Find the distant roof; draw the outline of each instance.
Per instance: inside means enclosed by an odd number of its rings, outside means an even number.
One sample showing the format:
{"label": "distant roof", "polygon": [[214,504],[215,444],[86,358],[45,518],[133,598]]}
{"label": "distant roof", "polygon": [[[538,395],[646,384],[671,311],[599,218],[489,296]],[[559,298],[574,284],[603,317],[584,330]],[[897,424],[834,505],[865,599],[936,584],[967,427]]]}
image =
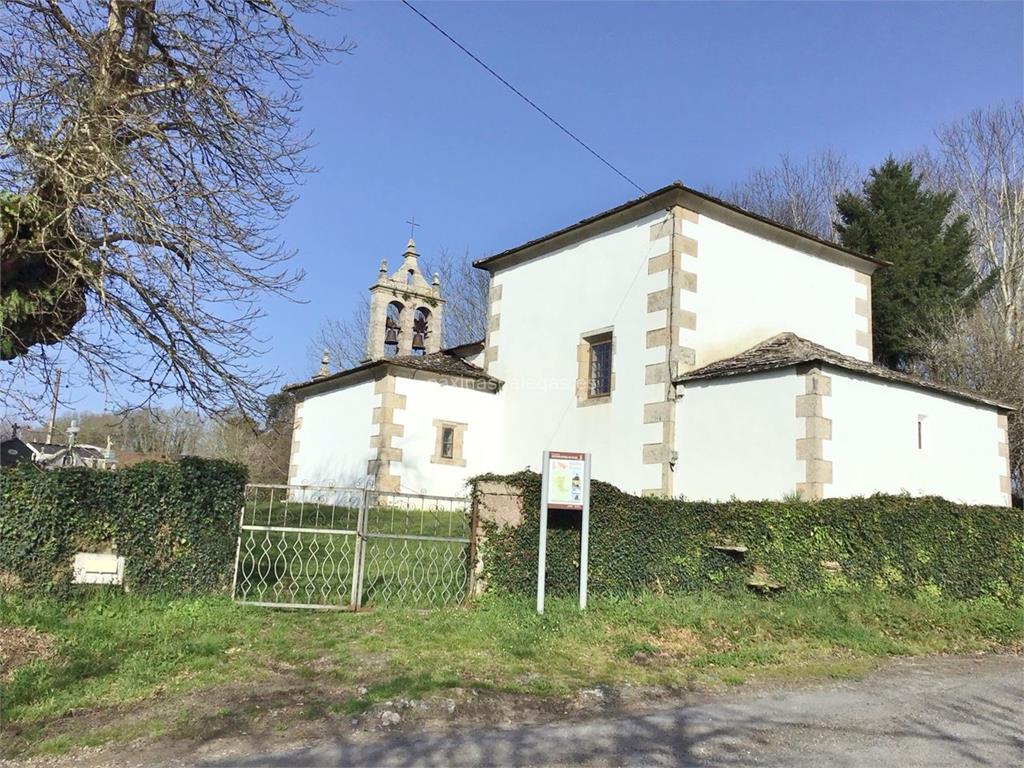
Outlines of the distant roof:
{"label": "distant roof", "polygon": [[[38,453],[46,457],[54,456],[68,449],[68,446],[64,444],[55,444],[36,441],[27,441],[26,443]],[[82,443],[74,445],[73,452],[82,458],[97,459],[104,459],[106,455],[105,449],[92,445]]]}
{"label": "distant roof", "polygon": [[968,390],[936,383],[847,356],[788,332],[772,337],[737,355],[714,362],[676,377],[675,381],[683,382],[742,375],[816,362],[876,378],[934,391],[960,399],[992,406],[1005,410],[1011,410],[1012,406],[1000,401],[988,398]]}
{"label": "distant roof", "polygon": [[460,345],[460,346],[424,355],[406,355],[377,359],[327,376],[285,386],[285,391],[293,392],[312,386],[336,382],[360,373],[384,366],[393,366],[410,370],[423,371],[444,376],[450,376],[464,379],[484,381],[499,387],[504,383],[500,380],[490,375],[483,369],[467,361],[457,353],[472,345]]}
{"label": "distant roof", "polygon": [[59,444],[47,443],[44,441],[30,441],[25,441],[36,453],[46,455],[53,455],[67,449],[66,444]]}
{"label": "distant roof", "polygon": [[486,345],[485,339],[479,339],[479,340],[468,342],[448,348],[444,351],[454,354],[460,357],[474,356],[483,351]]}
{"label": "distant roof", "polygon": [[[522,252],[529,250],[542,250],[546,243],[553,248],[562,247],[586,234],[591,227],[612,219],[620,218],[627,220],[649,214],[678,202],[683,198],[704,203],[713,207],[739,215],[751,221],[797,238],[819,250],[823,248],[861,260],[877,267],[888,266],[889,262],[860,253],[807,232],[790,227],[740,207],[734,204],[684,185],[679,180],[652,192],[510,249],[473,262],[475,268],[490,269]],[[648,208],[651,210],[631,211],[636,208]]]}

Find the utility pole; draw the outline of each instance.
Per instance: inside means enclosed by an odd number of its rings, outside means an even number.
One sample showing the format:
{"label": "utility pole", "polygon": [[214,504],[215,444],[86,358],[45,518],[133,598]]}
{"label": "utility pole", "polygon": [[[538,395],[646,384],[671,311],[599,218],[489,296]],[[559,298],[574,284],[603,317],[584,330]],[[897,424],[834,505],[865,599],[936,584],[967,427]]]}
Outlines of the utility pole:
{"label": "utility pole", "polygon": [[46,438],[46,443],[51,445],[53,438],[53,430],[54,432],[60,385],[62,372],[60,368],[56,369],[52,403]]}

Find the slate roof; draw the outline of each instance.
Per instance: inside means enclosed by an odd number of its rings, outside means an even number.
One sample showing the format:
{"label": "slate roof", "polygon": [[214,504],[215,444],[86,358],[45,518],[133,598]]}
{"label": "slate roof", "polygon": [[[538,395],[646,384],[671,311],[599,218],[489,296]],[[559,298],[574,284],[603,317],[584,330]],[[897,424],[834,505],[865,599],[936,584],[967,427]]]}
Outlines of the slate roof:
{"label": "slate roof", "polygon": [[[69,446],[62,444],[55,444],[36,441],[27,441],[27,445],[31,446],[36,452],[47,458],[53,457],[66,451]],[[89,459],[105,459],[105,450],[99,447],[87,444],[76,444],[72,449],[75,454],[82,458]]]}
{"label": "slate roof", "polygon": [[482,368],[466,361],[452,350],[442,350],[435,353],[417,356],[397,356],[384,361],[390,364],[411,369],[430,371],[435,373],[459,376],[472,379],[487,380],[500,384],[500,380],[490,375]]}
{"label": "slate roof", "polygon": [[936,383],[847,356],[786,331],[772,337],[737,355],[714,362],[676,377],[675,382],[684,382],[742,375],[783,368],[806,363],[820,363],[867,376],[937,392],[961,399],[996,407],[1003,410],[1012,410],[1011,406],[1003,402],[988,398],[968,390]]}
{"label": "slate roof", "polygon": [[484,350],[486,344],[485,339],[481,339],[454,346],[449,348],[444,351],[454,354],[460,357],[472,356],[478,354]]}
{"label": "slate roof", "polygon": [[520,245],[482,259],[474,260],[473,267],[488,269],[497,262],[519,252],[586,228],[593,224],[662,198],[669,201],[682,195],[689,195],[775,229],[794,235],[808,242],[850,255],[880,267],[890,266],[890,262],[852,250],[838,243],[826,240],[810,233],[783,224],[714,196],[685,185],[677,180],[666,186],[584,219],[568,226],[533,239]]}
{"label": "slate roof", "polygon": [[487,382],[500,387],[503,382],[487,373],[484,369],[465,360],[454,352],[469,345],[458,347],[424,355],[413,355],[397,356],[370,361],[348,369],[320,378],[316,378],[283,387],[287,391],[297,391],[311,386],[338,381],[358,373],[382,366],[394,366],[411,370],[424,371],[440,375]]}

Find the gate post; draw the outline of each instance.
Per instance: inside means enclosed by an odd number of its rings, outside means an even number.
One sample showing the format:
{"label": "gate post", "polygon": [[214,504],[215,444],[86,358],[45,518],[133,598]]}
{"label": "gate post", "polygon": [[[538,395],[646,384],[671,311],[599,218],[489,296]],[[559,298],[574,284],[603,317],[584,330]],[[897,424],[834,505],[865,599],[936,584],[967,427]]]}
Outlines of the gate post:
{"label": "gate post", "polygon": [[240,550],[241,538],[243,531],[241,526],[244,525],[244,517],[246,505],[246,494],[248,490],[248,485],[243,492],[243,503],[240,510],[239,517],[239,524],[236,546],[236,552],[235,561],[232,584],[232,601],[237,600],[236,593],[237,589],[239,565],[240,565]]}
{"label": "gate post", "polygon": [[354,554],[351,605],[353,611],[357,611],[361,608],[365,562],[365,556],[367,525],[367,512],[369,504],[369,490],[364,488],[360,494],[355,541],[355,550]]}
{"label": "gate post", "polygon": [[479,496],[475,483],[471,492],[471,499],[467,566],[469,570],[466,600],[466,604],[470,604],[475,596],[476,588],[478,560],[478,537],[479,515]]}

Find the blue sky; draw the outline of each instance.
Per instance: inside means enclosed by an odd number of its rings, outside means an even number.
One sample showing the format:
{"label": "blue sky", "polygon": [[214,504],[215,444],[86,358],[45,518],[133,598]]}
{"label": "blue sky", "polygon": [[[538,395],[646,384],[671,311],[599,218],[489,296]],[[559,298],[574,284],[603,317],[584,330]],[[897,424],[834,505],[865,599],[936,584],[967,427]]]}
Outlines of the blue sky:
{"label": "blue sky", "polygon": [[[419,1],[420,9],[648,190],[678,179],[691,186],[723,188],[786,152],[797,158],[830,146],[864,167],[931,143],[933,128],[974,108],[1019,98],[1024,91],[1022,3],[430,3]],[[358,47],[337,64],[321,67],[305,85],[301,127],[314,131],[313,163],[321,169],[300,189],[300,198],[279,231],[308,275],[298,294],[306,303],[268,301],[260,332],[268,341],[267,364],[280,369],[285,382],[306,378],[315,368],[309,344],[323,318],[347,313],[375,277],[380,258],[395,264],[408,236],[407,218],[415,215],[420,253],[433,254],[443,247],[480,258],[637,196],[632,188],[548,123],[399,2],[356,3],[315,28],[326,38],[349,37]],[[101,407],[86,397],[78,407]]]}

